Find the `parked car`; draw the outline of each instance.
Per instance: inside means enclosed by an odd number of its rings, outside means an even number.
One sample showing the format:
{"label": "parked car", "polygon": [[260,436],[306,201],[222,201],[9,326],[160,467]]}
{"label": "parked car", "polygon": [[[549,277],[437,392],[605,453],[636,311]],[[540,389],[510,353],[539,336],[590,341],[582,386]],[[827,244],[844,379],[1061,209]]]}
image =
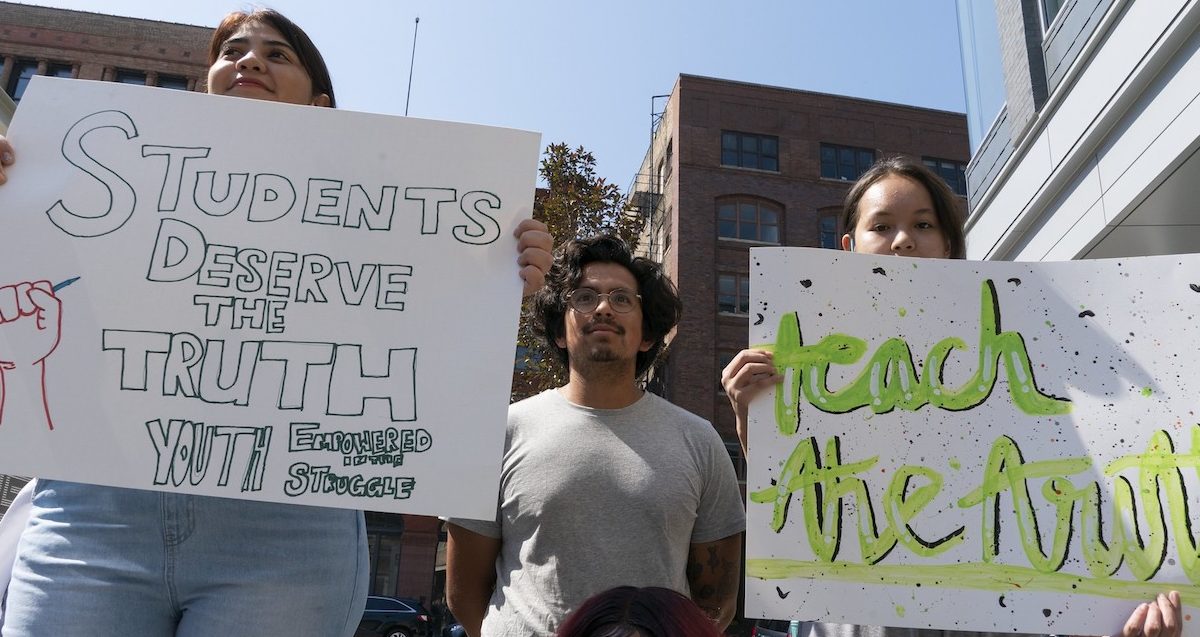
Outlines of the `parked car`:
{"label": "parked car", "polygon": [[419,601],[411,598],[398,598],[378,596],[368,596],[363,616],[354,637],[430,637],[429,614]]}
{"label": "parked car", "polygon": [[751,633],[751,637],[787,637],[790,622],[786,620],[758,620],[755,625]]}

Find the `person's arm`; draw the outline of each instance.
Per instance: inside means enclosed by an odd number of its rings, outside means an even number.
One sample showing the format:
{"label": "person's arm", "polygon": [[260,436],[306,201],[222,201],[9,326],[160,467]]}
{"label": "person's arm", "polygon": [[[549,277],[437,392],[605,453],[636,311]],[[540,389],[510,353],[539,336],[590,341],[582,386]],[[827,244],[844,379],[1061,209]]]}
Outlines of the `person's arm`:
{"label": "person's arm", "polygon": [[473,532],[448,522],[446,595],[448,607],[470,637],[480,637],[482,624],[495,583],[495,564],[501,548],[501,540]]}
{"label": "person's arm", "polygon": [[3,135],[0,135],[0,184],[4,184],[7,179],[5,168],[13,164],[15,160],[15,154],[12,146]]}
{"label": "person's arm", "polygon": [[741,548],[743,535],[739,533],[717,541],[691,544],[688,557],[687,576],[692,600],[714,621],[720,631],[724,631],[734,618],[742,573],[741,569],[742,561]]}
{"label": "person's arm", "polygon": [[774,366],[771,351],[746,349],[738,353],[725,368],[722,372],[721,383],[734,410],[736,419],[736,430],[744,457],[748,455],[748,406],[751,400],[770,385],[782,382],[783,376],[779,374]]}
{"label": "person's arm", "polygon": [[552,263],[553,238],[545,224],[534,219],[525,219],[520,222],[514,233],[518,240],[518,263],[523,284],[523,296],[530,296],[544,285],[546,275]]}

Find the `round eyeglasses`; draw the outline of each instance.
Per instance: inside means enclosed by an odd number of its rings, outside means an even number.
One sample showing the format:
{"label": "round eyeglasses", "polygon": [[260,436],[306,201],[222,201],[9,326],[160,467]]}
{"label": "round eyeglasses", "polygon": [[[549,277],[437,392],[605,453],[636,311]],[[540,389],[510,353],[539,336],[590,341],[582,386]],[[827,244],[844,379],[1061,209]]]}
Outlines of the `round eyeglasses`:
{"label": "round eyeglasses", "polygon": [[628,290],[619,289],[606,293],[599,293],[589,288],[578,288],[569,293],[566,297],[567,302],[572,309],[579,313],[586,314],[594,312],[599,305],[602,298],[607,300],[609,307],[614,311],[620,313],[627,313],[633,310],[640,299],[640,295]]}

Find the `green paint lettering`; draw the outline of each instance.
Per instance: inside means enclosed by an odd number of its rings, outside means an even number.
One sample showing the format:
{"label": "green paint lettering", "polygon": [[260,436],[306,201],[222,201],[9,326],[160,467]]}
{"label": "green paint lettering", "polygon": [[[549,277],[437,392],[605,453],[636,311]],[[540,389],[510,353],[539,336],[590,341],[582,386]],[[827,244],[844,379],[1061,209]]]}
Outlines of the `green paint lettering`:
{"label": "green paint lettering", "polygon": [[849,335],[835,334],[824,337],[816,345],[804,345],[796,314],[786,314],[781,318],[773,350],[776,368],[787,380],[776,394],[775,415],[781,433],[792,436],[798,428],[801,395],[810,404],[827,413],[845,413],[867,406],[875,413],[886,413],[898,408],[913,412],[927,405],[954,411],[975,408],[989,397],[995,385],[999,363],[1003,362],[1011,400],[1025,414],[1040,416],[1058,415],[1070,412],[1070,401],[1041,392],[1036,385],[1033,369],[1023,337],[1019,333],[1001,330],[1000,310],[993,281],[985,280],[982,286],[977,368],[975,374],[958,388],[949,388],[942,384],[945,364],[953,351],[968,349],[965,341],[956,337],[943,338],[930,349],[921,374],[916,371],[909,345],[901,338],[891,338],[881,343],[857,377],[844,387],[830,391],[827,381],[830,365],[850,365],[860,360],[867,350],[867,342]]}

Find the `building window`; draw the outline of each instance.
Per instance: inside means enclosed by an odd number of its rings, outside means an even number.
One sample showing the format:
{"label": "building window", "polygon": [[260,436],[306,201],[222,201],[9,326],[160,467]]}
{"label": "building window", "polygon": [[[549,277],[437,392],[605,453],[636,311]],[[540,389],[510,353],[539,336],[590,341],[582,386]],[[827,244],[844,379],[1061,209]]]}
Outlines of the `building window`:
{"label": "building window", "polygon": [[660,160],[656,171],[658,192],[662,192],[672,175],[673,147],[673,140],[669,140],[666,147],[664,157]]}
{"label": "building window", "polygon": [[873,150],[861,148],[821,143],[820,148],[821,178],[825,178],[852,181],[857,179],[872,166],[875,160],[875,155]]}
{"label": "building window", "polygon": [[661,237],[661,242],[662,249],[661,254],[664,258],[669,251],[671,246],[672,234],[670,230],[670,226],[673,212],[673,207],[668,207],[663,222],[660,227]]}
{"label": "building window", "polygon": [[750,302],[750,283],[748,275],[740,274],[723,273],[718,275],[718,311],[724,313],[748,314]]}
{"label": "building window", "polygon": [[732,361],[736,356],[738,352],[737,350],[722,349],[717,351],[717,362],[716,377],[718,393],[725,393],[724,387],[721,382],[721,378],[724,370]]}
{"label": "building window", "polygon": [[778,137],[723,131],[721,138],[721,165],[726,166],[749,168],[778,172]]}
{"label": "building window", "polygon": [[837,235],[837,218],[833,216],[822,216],[819,221],[819,247],[835,249],[840,248]]}
{"label": "building window", "polygon": [[52,77],[67,78],[74,78],[74,69],[72,65],[66,64],[49,64],[47,70],[47,75]]}
{"label": "building window", "polygon": [[718,203],[718,233],[720,237],[774,243],[779,243],[779,221],[782,209],[766,202],[751,200],[730,200]]}
{"label": "building window", "polygon": [[744,486],[746,481],[746,463],[741,451],[741,447],[740,442],[736,441],[728,442],[724,443],[734,467],[739,484]]}
{"label": "building window", "polygon": [[160,74],[157,80],[157,86],[165,88],[180,90],[188,90],[188,80],[186,77]]}
{"label": "building window", "polygon": [[1064,2],[1063,0],[1041,0],[1040,3],[1042,7],[1042,20],[1043,32],[1049,29],[1060,11]]}
{"label": "building window", "polygon": [[17,60],[14,64],[11,73],[9,83],[5,88],[8,94],[14,102],[19,102],[32,77],[37,74],[38,62],[31,60]]}
{"label": "building window", "polygon": [[115,76],[115,81],[119,83],[142,85],[146,85],[146,72],[123,69],[117,69]]}
{"label": "building window", "polygon": [[965,197],[967,193],[967,185],[965,173],[966,164],[955,161],[926,157],[922,159],[926,166],[945,181],[954,193]]}

